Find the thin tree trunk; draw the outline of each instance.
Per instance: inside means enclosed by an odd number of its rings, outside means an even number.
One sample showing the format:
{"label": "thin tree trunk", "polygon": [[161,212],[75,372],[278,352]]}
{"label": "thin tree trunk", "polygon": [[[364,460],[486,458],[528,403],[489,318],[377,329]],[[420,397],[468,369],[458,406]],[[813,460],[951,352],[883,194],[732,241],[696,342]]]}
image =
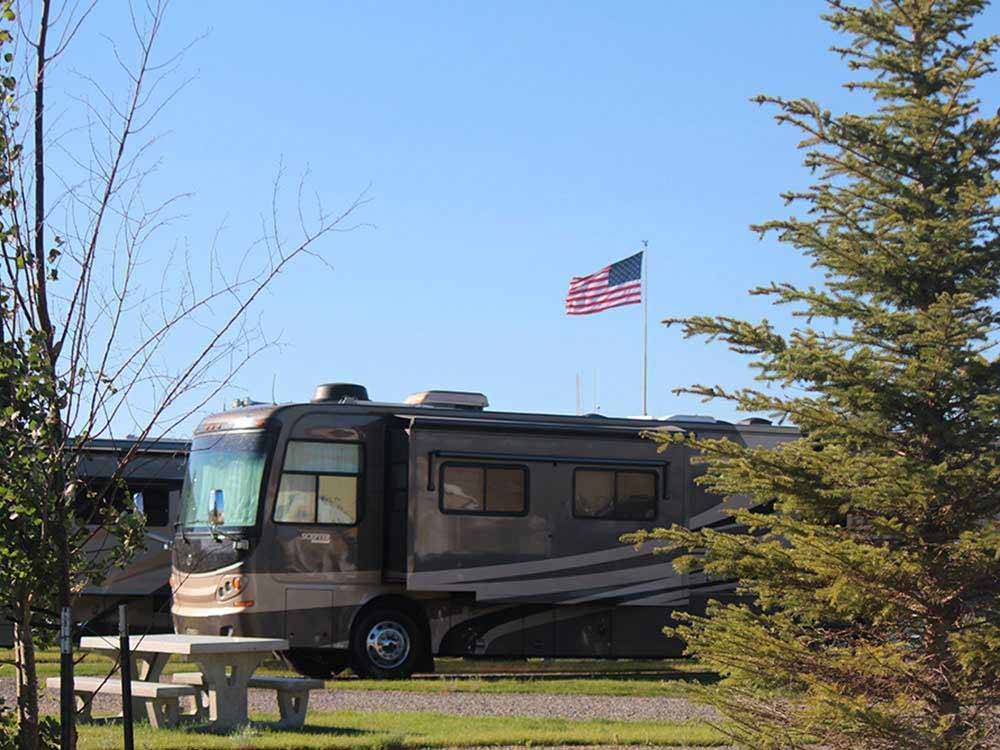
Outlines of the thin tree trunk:
{"label": "thin tree trunk", "polygon": [[32,630],[30,625],[31,613],[30,604],[23,601],[15,625],[15,649],[17,686],[18,744],[19,750],[39,750],[38,686],[35,653]]}
{"label": "thin tree trunk", "polygon": [[47,31],[49,24],[50,0],[42,0],[40,22],[37,40],[34,121],[33,125],[34,145],[34,237],[36,300],[39,327],[46,338],[46,349],[53,354],[53,331],[47,303],[47,271],[44,224],[45,220],[45,198],[44,103]]}
{"label": "thin tree trunk", "polygon": [[[56,343],[47,300],[47,275],[48,269],[45,234],[45,140],[44,117],[45,74],[47,65],[46,48],[51,0],[42,0],[36,48],[36,70],[33,132],[34,138],[34,242],[36,282],[36,309],[39,328],[44,337],[47,360],[47,376],[50,380],[53,394],[58,392],[58,370],[59,348]],[[57,468],[49,483],[50,496],[59,498],[53,523],[53,536],[58,552],[59,577],[58,610],[72,605],[69,539],[69,512],[64,470]],[[65,441],[62,419],[57,401],[53,400],[48,406],[49,438],[58,444],[52,446],[55,452],[60,452]],[[73,662],[63,654],[60,674],[63,685],[60,703],[65,704],[67,697],[66,682],[73,683]],[[75,750],[76,738],[73,723],[75,711],[67,711],[69,728],[63,727],[62,750]]]}

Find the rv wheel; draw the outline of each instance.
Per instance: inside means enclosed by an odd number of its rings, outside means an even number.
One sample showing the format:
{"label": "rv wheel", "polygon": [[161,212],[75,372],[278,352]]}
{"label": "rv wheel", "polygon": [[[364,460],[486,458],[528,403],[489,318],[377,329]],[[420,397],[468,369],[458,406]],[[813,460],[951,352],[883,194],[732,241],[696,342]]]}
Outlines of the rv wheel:
{"label": "rv wheel", "polygon": [[397,679],[409,677],[423,658],[425,647],[425,639],[422,630],[411,616],[401,611],[389,609],[376,609],[362,616],[353,631],[351,643],[351,668],[360,676],[374,678]]}
{"label": "rv wheel", "polygon": [[298,648],[278,653],[278,655],[285,664],[296,672],[306,677],[326,680],[332,678],[347,667],[348,658],[345,652],[328,649],[308,648]]}

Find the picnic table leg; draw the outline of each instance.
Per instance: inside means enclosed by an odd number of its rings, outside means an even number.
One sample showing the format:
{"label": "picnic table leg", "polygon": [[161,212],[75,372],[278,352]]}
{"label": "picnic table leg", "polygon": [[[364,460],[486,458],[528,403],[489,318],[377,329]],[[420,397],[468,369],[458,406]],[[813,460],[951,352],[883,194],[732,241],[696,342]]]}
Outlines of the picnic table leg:
{"label": "picnic table leg", "polygon": [[89,723],[93,721],[92,711],[93,695],[86,693],[75,693],[75,703],[77,715],[77,722],[82,723]]}
{"label": "picnic table leg", "polygon": [[[130,672],[133,680],[158,682],[169,659],[169,654],[141,652],[132,654]],[[133,717],[141,716],[144,710],[151,724],[155,727],[160,720],[153,701],[144,700],[140,698],[132,698],[132,709]]]}
{"label": "picnic table leg", "polygon": [[220,726],[235,726],[248,723],[248,683],[255,670],[266,657],[266,653],[228,653],[224,654],[200,654],[194,657],[201,668],[204,678],[204,687],[208,694],[209,719],[214,724]]}
{"label": "picnic table leg", "polygon": [[149,700],[148,705],[149,709],[149,718],[151,727],[155,729],[170,728],[177,726],[180,717],[179,710],[179,699],[175,698]]}
{"label": "picnic table leg", "polygon": [[307,711],[309,696],[309,690],[296,691],[279,689],[276,696],[280,714],[280,725],[285,728],[301,728],[304,724]]}

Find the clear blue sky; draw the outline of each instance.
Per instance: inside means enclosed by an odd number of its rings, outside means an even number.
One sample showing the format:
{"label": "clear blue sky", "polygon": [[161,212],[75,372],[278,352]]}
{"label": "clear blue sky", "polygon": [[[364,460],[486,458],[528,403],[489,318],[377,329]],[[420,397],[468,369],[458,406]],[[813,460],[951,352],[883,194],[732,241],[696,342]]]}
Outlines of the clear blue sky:
{"label": "clear blue sky", "polygon": [[[574,412],[576,375],[584,375],[584,406],[591,410],[595,369],[601,412],[628,416],[640,413],[641,311],[637,305],[587,317],[566,318],[562,302],[570,275],[589,273],[649,243],[650,411],[657,415],[697,411],[732,419],[731,407],[675,396],[670,389],[695,382],[745,386],[753,376],[742,358],[657,324],[662,317],[706,313],[789,320],[745,290],[772,280],[810,281],[816,275],[788,248],[755,238],[747,225],[782,213],[779,191],[805,183],[794,133],[747,100],[756,93],[812,96],[835,110],[867,108],[867,101],[839,89],[847,70],[828,49],[834,38],[819,18],[822,2],[761,0],[749,3],[613,2],[176,3],[168,18],[163,50],[175,48],[206,29],[210,33],[186,54],[184,69],[198,76],[161,115],[160,165],[155,190],[191,192],[184,219],[159,239],[165,246],[176,237],[202,248],[225,218],[233,261],[268,206],[270,183],[280,159],[293,176],[307,166],[327,206],[334,209],[370,183],[372,200],[357,217],[375,227],[335,236],[318,247],[334,270],[307,259],[282,277],[257,309],[269,330],[287,346],[261,356],[238,378],[243,394],[270,400],[274,374],[278,401],[305,400],[319,381],[363,382],[377,400],[399,400],[411,392],[434,387],[484,391],[496,409]],[[121,8],[105,6],[75,52],[98,66],[107,49],[95,32],[121,33]],[[980,32],[1000,28],[995,7],[980,22]],[[1000,87],[994,78],[982,91],[995,108]]]}

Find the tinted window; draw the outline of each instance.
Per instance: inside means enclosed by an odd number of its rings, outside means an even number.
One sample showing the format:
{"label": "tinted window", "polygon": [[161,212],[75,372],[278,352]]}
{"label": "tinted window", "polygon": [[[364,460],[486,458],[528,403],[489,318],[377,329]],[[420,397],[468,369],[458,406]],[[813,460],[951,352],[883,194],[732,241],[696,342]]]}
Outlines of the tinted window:
{"label": "tinted window", "polygon": [[285,461],[284,470],[317,473],[346,473],[355,474],[359,473],[360,459],[360,445],[356,444],[293,441],[288,444]]}
{"label": "tinted window", "polygon": [[576,474],[576,483],[574,505],[574,510],[577,515],[588,517],[605,517],[613,514],[615,488],[614,473],[610,471],[580,470]]}
{"label": "tinted window", "polygon": [[618,520],[652,520],[656,514],[656,475],[651,472],[620,470],[610,470],[578,469],[574,474],[574,516],[586,518],[606,518]]}
{"label": "tinted window", "polygon": [[490,512],[517,513],[523,512],[525,508],[525,471],[521,469],[504,469],[492,468],[486,470],[486,510]]}
{"label": "tinted window", "polygon": [[656,476],[649,473],[629,472],[617,472],[616,480],[615,514],[617,518],[632,520],[649,520],[655,516],[656,482]]}
{"label": "tinted window", "polygon": [[315,501],[316,477],[309,475],[303,475],[284,473],[281,479],[274,517],[277,522],[304,523],[315,523]]}
{"label": "tinted window", "polygon": [[442,491],[443,495],[443,506],[446,510],[461,511],[482,511],[484,507],[484,479],[485,469],[475,467],[445,466],[443,473]]}
{"label": "tinted window", "polygon": [[166,485],[125,484],[120,481],[114,483],[98,478],[91,478],[78,486],[74,502],[74,511],[82,523],[89,524],[101,524],[99,513],[115,513],[132,509],[135,505],[135,494],[142,493],[142,507],[147,527],[165,527],[170,525],[171,497],[178,498],[180,494],[178,490],[172,490]]}
{"label": "tinted window", "polygon": [[141,487],[129,487],[133,494],[141,491],[144,512],[147,526],[158,527],[168,526],[170,522],[170,492],[166,486],[153,486]]}
{"label": "tinted window", "polygon": [[527,471],[520,467],[502,467],[498,466],[445,464],[442,468],[441,491],[441,506],[444,511],[451,512],[507,514],[516,515],[526,512],[526,499]]}
{"label": "tinted window", "polygon": [[352,443],[290,441],[287,447],[274,514],[274,521],[281,523],[352,525],[358,522],[359,481],[361,470],[361,445]]}
{"label": "tinted window", "polygon": [[334,476],[319,476],[317,518],[317,523],[342,524],[354,524],[357,520],[357,481],[356,477]]}

